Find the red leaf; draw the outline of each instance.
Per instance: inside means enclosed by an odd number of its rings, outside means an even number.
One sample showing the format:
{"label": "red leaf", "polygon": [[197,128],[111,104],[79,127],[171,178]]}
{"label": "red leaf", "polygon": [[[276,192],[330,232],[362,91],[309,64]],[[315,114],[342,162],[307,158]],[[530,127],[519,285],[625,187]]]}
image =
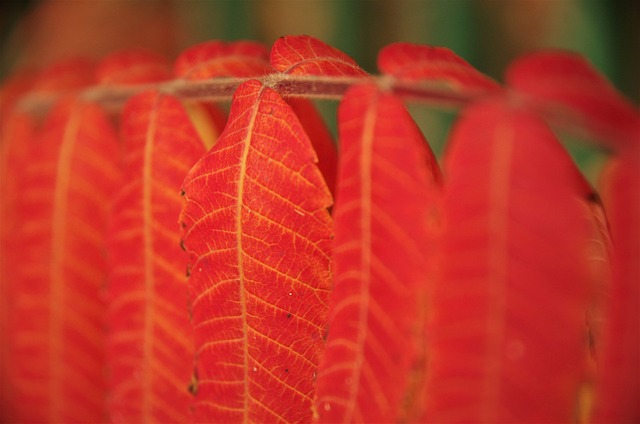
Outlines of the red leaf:
{"label": "red leaf", "polygon": [[[14,397],[16,384],[11,375],[14,360],[20,362],[20,358],[12,357],[11,333],[15,324],[14,313],[16,294],[20,289],[16,284],[16,265],[22,262],[22,248],[16,248],[20,231],[20,225],[23,221],[18,208],[18,201],[21,191],[25,189],[24,179],[24,170],[29,162],[29,156],[36,130],[34,120],[28,115],[9,109],[6,115],[3,108],[1,129],[0,162],[0,317],[0,406],[0,422],[11,422],[15,419],[16,401]],[[5,92],[3,87],[2,107],[4,108]]]}
{"label": "red leaf", "polygon": [[600,379],[596,396],[596,412],[593,422],[603,423],[620,422],[640,422],[640,407],[638,403],[640,396],[640,206],[640,149],[631,149],[614,161],[605,172],[602,183],[603,199],[608,212],[614,244],[613,267],[613,280],[607,308],[608,315],[605,323],[604,346],[598,365],[598,371]]}
{"label": "red leaf", "polygon": [[[9,122],[8,119],[10,117],[14,107],[33,86],[36,78],[35,72],[29,71],[24,71],[11,76],[4,81],[0,87],[0,100],[2,107],[2,113],[0,113],[0,126],[4,132],[5,122]],[[3,136],[2,140],[7,140],[9,139]],[[7,144],[7,142],[3,141],[3,145]]]}
{"label": "red leaf", "polygon": [[175,76],[190,80],[201,80],[224,76],[245,77],[259,76],[270,73],[272,70],[268,60],[268,49],[260,43],[245,41],[226,43],[219,41],[208,41],[189,48],[178,57],[175,64]]}
{"label": "red leaf", "polygon": [[303,35],[301,36],[286,36],[278,38],[272,47],[270,57],[271,64],[276,71],[287,74],[314,76],[341,76],[356,77],[367,76],[366,72],[359,67],[353,59],[341,51],[330,46],[319,40],[309,36]]}
{"label": "red leaf", "polygon": [[431,291],[430,303],[428,383],[426,389],[426,419],[431,422],[572,422],[585,360],[584,324],[588,292],[584,259],[587,225],[584,210],[578,199],[584,195],[584,182],[569,157],[545,125],[533,115],[500,102],[486,102],[470,107],[455,128],[446,160],[443,212],[445,223],[439,252],[441,277]]}
{"label": "red leaf", "polygon": [[191,256],[191,275],[189,282],[193,298],[192,313],[196,339],[198,384],[194,420],[198,422],[292,422],[309,421],[318,359],[322,344],[331,276],[330,264],[331,220],[326,209],[331,203],[331,196],[314,163],[316,159],[310,143],[293,111],[275,92],[256,81],[249,81],[242,84],[235,93],[228,124],[216,145],[190,172],[184,184],[186,202],[180,219],[184,227],[184,243]]}
{"label": "red leaf", "polygon": [[109,410],[111,422],[185,422],[189,420],[189,404],[191,400],[188,387],[192,377],[193,343],[188,314],[188,292],[185,271],[188,255],[180,248],[180,230],[177,222],[181,208],[180,185],[190,167],[204,152],[204,147],[178,100],[155,92],[145,92],[130,99],[123,111],[122,133],[125,145],[125,165],[124,182],[114,202],[111,237],[109,249],[112,264],[108,285],[109,312],[108,365],[110,370],[109,391]]}
{"label": "red leaf", "polygon": [[336,145],[330,132],[322,118],[311,101],[300,98],[290,98],[286,101],[292,108],[310,139],[314,149],[318,158],[318,166],[331,193],[335,193],[335,186],[337,163],[337,158]]}
{"label": "red leaf", "polygon": [[30,161],[19,181],[21,185],[18,206],[19,221],[13,245],[20,248],[20,261],[12,265],[11,339],[9,343],[11,380],[15,391],[15,422],[99,422],[104,417],[104,320],[105,306],[100,294],[106,274],[104,254],[107,209],[116,181],[117,140],[106,116],[97,106],[68,99],[58,104],[50,113],[30,152]]}
{"label": "red leaf", "polygon": [[353,87],[345,96],[339,108],[339,124],[341,149],[337,198],[335,209],[335,287],[332,295],[327,344],[318,375],[318,400],[316,406],[320,422],[398,422],[407,412],[405,402],[419,369],[420,351],[424,342],[420,328],[431,243],[428,229],[439,172],[435,159],[422,135],[401,101],[390,94],[379,92],[373,84]]}
{"label": "red leaf", "polygon": [[449,49],[442,47],[429,46],[402,42],[398,42],[384,47],[378,54],[378,67],[382,73],[392,76],[400,80],[436,82],[441,81],[460,88],[484,91],[499,90],[500,86],[494,81],[481,73]]}
{"label": "red leaf", "polygon": [[557,51],[545,51],[524,56],[512,63],[508,69],[506,76],[507,83],[512,87],[538,101],[542,106],[561,116],[566,114],[576,119],[582,127],[593,131],[596,136],[604,138],[604,143],[616,149],[630,144],[637,145],[640,141],[640,116],[635,107],[620,95],[608,81],[581,56],[569,52]]}
{"label": "red leaf", "polygon": [[41,93],[67,91],[81,89],[95,82],[93,62],[80,58],[73,58],[60,61],[42,71],[38,76],[34,84],[33,90]]}
{"label": "red leaf", "polygon": [[127,50],[111,54],[103,59],[97,67],[96,73],[98,81],[103,84],[114,85],[130,85],[163,81],[171,78],[171,74],[169,64],[166,59],[159,55],[142,50]]}
{"label": "red leaf", "polygon": [[[209,41],[192,47],[184,51],[175,62],[175,76],[191,80],[203,80],[218,77],[244,77],[261,76],[272,72],[271,66],[268,60],[268,49],[260,43],[245,41],[226,43],[219,41]],[[216,105],[203,103],[199,105],[191,104],[187,106],[197,128],[208,148],[214,145],[219,134],[226,124],[226,115]]]}
{"label": "red leaf", "polygon": [[199,137],[204,145],[206,150],[210,149],[217,141],[226,124],[227,116],[225,112],[215,104],[205,103],[203,102],[199,103],[185,102],[183,105],[188,114],[193,125],[197,132]]}

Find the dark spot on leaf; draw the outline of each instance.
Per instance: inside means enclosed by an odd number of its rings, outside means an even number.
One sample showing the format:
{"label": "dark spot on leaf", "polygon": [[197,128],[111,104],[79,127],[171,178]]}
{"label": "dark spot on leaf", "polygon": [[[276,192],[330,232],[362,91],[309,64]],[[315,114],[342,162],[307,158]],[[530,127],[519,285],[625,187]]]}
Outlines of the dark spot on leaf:
{"label": "dark spot on leaf", "polygon": [[186,249],[184,245],[184,240],[181,239],[180,242],[180,246],[183,251],[186,251]]}
{"label": "dark spot on leaf", "polygon": [[285,373],[288,373],[289,371],[289,369],[287,368],[285,368]]}
{"label": "dark spot on leaf", "polygon": [[292,317],[292,314],[290,313],[288,313],[286,317],[288,318],[288,319]]}
{"label": "dark spot on leaf", "polygon": [[180,195],[183,196],[186,194],[185,190],[182,189],[180,192]]}
{"label": "dark spot on leaf", "polygon": [[189,393],[193,395],[197,395],[198,389],[198,379],[196,371],[194,369],[194,373],[192,375],[191,381],[188,387],[188,389]]}
{"label": "dark spot on leaf", "polygon": [[189,264],[187,264],[186,267],[186,277],[190,277],[191,273],[191,268]]}
{"label": "dark spot on leaf", "polygon": [[596,204],[601,205],[602,203],[600,196],[594,190],[587,195],[587,201],[591,203],[595,203]]}

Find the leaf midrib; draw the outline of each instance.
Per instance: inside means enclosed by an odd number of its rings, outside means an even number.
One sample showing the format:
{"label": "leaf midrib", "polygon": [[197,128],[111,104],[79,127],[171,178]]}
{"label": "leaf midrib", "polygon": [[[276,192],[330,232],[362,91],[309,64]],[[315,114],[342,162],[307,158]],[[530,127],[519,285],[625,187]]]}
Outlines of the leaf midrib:
{"label": "leaf midrib", "polygon": [[513,134],[513,128],[506,123],[502,123],[495,129],[493,144],[493,157],[489,172],[489,200],[490,204],[489,229],[488,275],[487,275],[489,303],[487,321],[487,352],[485,360],[485,372],[488,373],[485,383],[483,409],[483,422],[495,422],[498,418],[497,414],[500,397],[501,386],[500,375],[502,351],[504,345],[505,331],[506,298],[508,287],[508,246],[509,198],[510,190],[512,157],[514,145]]}
{"label": "leaf midrib", "polygon": [[50,312],[49,331],[49,394],[50,398],[49,417],[52,421],[61,421],[64,408],[64,397],[62,385],[63,378],[61,374],[64,370],[64,361],[62,357],[63,347],[63,312],[65,305],[64,256],[66,252],[66,231],[68,227],[65,222],[68,216],[68,203],[71,163],[80,122],[78,109],[75,104],[70,107],[69,120],[64,131],[57,160],[53,204],[51,250],[50,286],[49,307]]}
{"label": "leaf midrib", "polygon": [[153,339],[151,335],[154,329],[155,299],[154,253],[153,230],[153,207],[152,203],[153,177],[153,164],[154,142],[156,136],[158,108],[162,97],[159,93],[154,99],[150,112],[149,125],[146,132],[142,172],[143,184],[142,202],[144,257],[144,290],[145,296],[144,307],[145,311],[144,315],[142,381],[143,387],[142,415],[144,422],[153,422],[153,385],[151,381],[154,363],[153,350]]}
{"label": "leaf midrib", "polygon": [[374,141],[374,127],[377,110],[377,94],[367,109],[361,137],[361,154],[359,166],[359,174],[361,183],[360,208],[360,223],[362,247],[360,252],[361,280],[360,292],[361,298],[358,320],[363,331],[358,331],[357,345],[359,348],[353,369],[352,379],[354,383],[350,389],[350,401],[347,403],[350,407],[345,415],[344,423],[353,422],[353,417],[356,412],[358,393],[361,383],[360,379],[365,359],[364,351],[368,328],[369,301],[371,294],[370,286],[371,280],[371,212],[372,186],[371,182],[373,145]]}
{"label": "leaf midrib", "polygon": [[258,93],[254,102],[251,116],[247,126],[247,130],[245,138],[243,142],[244,147],[240,161],[240,165],[237,189],[236,220],[236,226],[237,230],[236,235],[239,288],[243,337],[244,383],[244,393],[243,400],[244,404],[243,413],[243,423],[249,423],[249,359],[247,311],[243,262],[243,251],[242,242],[243,232],[242,219],[244,202],[243,199],[248,157],[251,146],[252,136],[259,109],[261,98],[265,88],[263,86]]}

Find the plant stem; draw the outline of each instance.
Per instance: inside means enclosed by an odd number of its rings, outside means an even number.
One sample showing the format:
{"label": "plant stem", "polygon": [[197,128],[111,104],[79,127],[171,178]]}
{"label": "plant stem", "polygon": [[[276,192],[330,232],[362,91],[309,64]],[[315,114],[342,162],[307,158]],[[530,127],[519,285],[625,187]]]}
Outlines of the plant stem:
{"label": "plant stem", "polygon": [[[186,101],[214,101],[219,102],[230,101],[237,87],[247,80],[256,79],[277,91],[284,96],[302,97],[314,99],[339,100],[349,87],[361,82],[375,82],[385,89],[392,91],[409,102],[424,103],[440,106],[462,106],[477,97],[480,93],[459,90],[441,83],[425,82],[398,82],[388,76],[375,76],[363,78],[347,77],[301,76],[276,73],[257,78],[216,78],[200,81],[174,80],[161,83],[125,86],[99,85],[90,87],[79,93],[82,99],[100,104],[109,110],[118,110],[129,98],[138,93],[149,90],[156,90],[176,97]],[[39,115],[46,113],[63,93],[35,93],[27,95],[18,105],[23,111]]]}

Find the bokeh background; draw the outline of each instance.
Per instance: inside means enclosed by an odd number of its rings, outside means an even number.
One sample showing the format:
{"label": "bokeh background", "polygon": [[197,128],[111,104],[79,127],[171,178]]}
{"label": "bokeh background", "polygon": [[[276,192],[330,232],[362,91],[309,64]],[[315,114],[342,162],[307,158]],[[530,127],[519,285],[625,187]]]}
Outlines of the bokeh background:
{"label": "bokeh background", "polygon": [[3,77],[17,67],[42,65],[65,56],[81,54],[98,58],[111,51],[127,47],[150,47],[172,56],[191,44],[210,39],[252,39],[270,44],[279,36],[289,34],[310,34],[349,53],[368,71],[375,72],[376,54],[381,47],[395,41],[407,41],[449,47],[488,75],[500,79],[507,63],[518,55],[535,49],[553,47],[570,49],[584,54],[618,87],[637,104],[640,98],[640,1],[618,0],[1,0],[0,4],[2,55],[1,73]]}
{"label": "bokeh background", "polygon": [[[247,39],[261,41],[269,45],[281,35],[310,34],[348,53],[367,71],[376,73],[376,54],[382,47],[395,41],[404,41],[449,47],[481,71],[501,81],[507,63],[521,54],[543,48],[561,48],[576,51],[584,55],[620,90],[637,105],[640,99],[640,0],[623,0],[0,0],[1,78],[21,69],[44,66],[61,58],[80,55],[99,59],[110,52],[129,47],[148,48],[164,54],[172,59],[183,49],[199,42],[212,39],[230,40]],[[411,104],[410,110],[434,148],[439,154],[455,115],[451,112]],[[596,171],[590,171],[593,155],[578,146],[571,151],[590,178],[596,176]],[[335,132],[335,104],[321,105],[329,124]]]}

